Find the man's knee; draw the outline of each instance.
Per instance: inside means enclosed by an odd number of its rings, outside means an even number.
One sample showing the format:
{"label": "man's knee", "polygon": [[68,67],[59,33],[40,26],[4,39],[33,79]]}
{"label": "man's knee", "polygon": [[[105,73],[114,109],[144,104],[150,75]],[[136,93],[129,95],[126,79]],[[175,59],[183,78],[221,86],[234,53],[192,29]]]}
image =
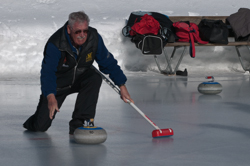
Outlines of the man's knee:
{"label": "man's knee", "polygon": [[39,119],[38,121],[35,115],[33,115],[28,119],[27,119],[25,123],[24,122],[23,127],[27,129],[27,130],[34,131],[38,131],[43,132],[47,131],[50,126],[51,126],[52,120],[44,120],[39,122]]}

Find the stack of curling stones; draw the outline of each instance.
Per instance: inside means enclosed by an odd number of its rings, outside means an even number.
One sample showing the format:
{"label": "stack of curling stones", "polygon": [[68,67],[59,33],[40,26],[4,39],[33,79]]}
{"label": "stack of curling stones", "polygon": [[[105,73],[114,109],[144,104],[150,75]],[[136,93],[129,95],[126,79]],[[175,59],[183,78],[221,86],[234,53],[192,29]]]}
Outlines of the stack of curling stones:
{"label": "stack of curling stones", "polygon": [[74,132],[74,133],[73,137],[76,143],[83,144],[99,144],[105,142],[107,138],[107,134],[105,130],[103,128],[94,126],[94,119],[91,119],[86,122],[87,125],[82,127],[77,128]]}
{"label": "stack of curling stones", "polygon": [[203,83],[199,84],[198,89],[199,92],[203,94],[210,95],[219,94],[222,90],[222,85],[220,83],[216,82],[214,82],[214,77],[212,76],[208,76],[204,78],[208,79],[212,79],[213,80],[206,82],[201,82]]}

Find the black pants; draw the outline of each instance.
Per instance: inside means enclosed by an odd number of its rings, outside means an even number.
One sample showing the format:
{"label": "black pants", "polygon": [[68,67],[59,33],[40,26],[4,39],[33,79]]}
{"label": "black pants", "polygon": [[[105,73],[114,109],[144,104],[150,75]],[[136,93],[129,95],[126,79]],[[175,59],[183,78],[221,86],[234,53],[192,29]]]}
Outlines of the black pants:
{"label": "black pants", "polygon": [[[95,117],[96,110],[96,106],[98,99],[99,92],[102,81],[101,76],[92,69],[88,69],[78,80],[76,80],[72,87],[62,91],[58,91],[56,97],[58,103],[58,107],[61,107],[66,97],[70,94],[74,93],[78,93],[76,101],[74,110],[72,115],[72,119],[69,123],[70,129],[70,134],[72,134],[74,130],[78,127],[83,126],[83,121]],[[52,121],[49,117],[48,101],[46,96],[40,95],[40,99],[37,108],[36,112],[30,117],[26,121],[23,125],[23,127],[31,131],[45,131],[52,125]],[[55,118],[56,110],[53,118]]]}

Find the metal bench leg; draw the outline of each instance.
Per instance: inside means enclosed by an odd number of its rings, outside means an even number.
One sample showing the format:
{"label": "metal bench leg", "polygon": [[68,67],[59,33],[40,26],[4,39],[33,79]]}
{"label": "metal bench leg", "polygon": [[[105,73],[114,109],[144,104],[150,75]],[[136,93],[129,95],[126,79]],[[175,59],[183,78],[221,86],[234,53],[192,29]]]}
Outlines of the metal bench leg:
{"label": "metal bench leg", "polygon": [[[244,71],[250,71],[250,69],[245,68],[244,64],[243,63],[239,49],[239,47],[242,47],[240,46],[235,46],[239,59],[240,62]],[[250,53],[250,47],[248,46],[247,46],[249,51]]]}
{"label": "metal bench leg", "polygon": [[[179,47],[174,47],[174,50],[173,50],[169,61],[171,66],[171,63],[175,54],[177,48],[179,48]],[[167,56],[167,52],[165,53],[165,56]],[[167,57],[166,57],[167,58]]]}
{"label": "metal bench leg", "polygon": [[167,51],[166,52],[163,48],[165,58],[168,63],[167,64],[166,70],[168,70],[169,69],[172,75],[173,74],[174,74],[172,70],[172,68],[171,63],[176,50],[175,46],[174,49],[169,60],[168,56]]}
{"label": "metal bench leg", "polygon": [[154,55],[154,58],[158,68],[161,73],[166,74],[173,74],[171,66],[169,62],[168,57],[167,59],[165,55],[165,57],[167,62],[167,66],[165,70],[162,70],[158,61],[157,56],[158,55]]}
{"label": "metal bench leg", "polygon": [[158,55],[154,55],[155,63],[156,61],[157,66],[161,73],[166,74],[174,74],[171,66],[171,59],[170,61],[167,54],[168,53],[164,51],[166,50],[163,49],[164,56],[167,63],[166,69],[164,70],[162,70],[158,61],[157,56]]}
{"label": "metal bench leg", "polygon": [[187,46],[184,46],[183,52],[182,53],[176,66],[174,70],[174,74],[176,72],[183,58],[183,57],[185,54]]}
{"label": "metal bench leg", "polygon": [[[164,70],[162,70],[158,61],[157,56],[158,55],[154,55],[155,63],[156,61],[157,66],[161,73],[168,74],[175,74],[181,62],[186,51],[186,46],[176,46],[172,52],[170,59],[169,58],[167,52],[164,50],[163,49],[164,53],[165,59],[167,63],[166,69]],[[176,49],[181,48],[179,47],[184,47],[183,51],[175,67],[174,72],[172,67],[173,66],[171,66],[174,55],[175,55]]]}

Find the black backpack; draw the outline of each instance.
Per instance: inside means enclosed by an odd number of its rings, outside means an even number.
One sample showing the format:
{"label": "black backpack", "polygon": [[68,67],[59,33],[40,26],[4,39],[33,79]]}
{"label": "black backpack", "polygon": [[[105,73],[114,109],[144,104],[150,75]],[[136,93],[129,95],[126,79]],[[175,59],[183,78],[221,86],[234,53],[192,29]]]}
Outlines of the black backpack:
{"label": "black backpack", "polygon": [[[131,38],[131,42],[135,43],[136,47],[142,51],[142,53],[147,55],[149,54],[158,55],[162,54],[163,47],[164,47],[166,43],[171,42],[169,43],[175,42],[176,38],[175,34],[172,32],[174,32],[173,23],[167,16],[160,13],[154,12],[144,12],[138,11],[140,12],[132,12],[129,17],[127,24],[122,30],[123,36]],[[146,14],[150,15],[153,17],[160,23],[160,27],[161,27],[158,34],[156,35],[148,34],[144,35],[140,34],[137,33],[135,36],[131,36],[129,32],[130,32],[132,26],[136,23],[141,21],[141,17],[145,15]]]}
{"label": "black backpack", "polygon": [[146,14],[153,16],[160,24],[161,25],[161,29],[159,33],[160,37],[161,35],[163,39],[164,40],[169,43],[174,43],[177,38],[175,34],[173,33],[174,31],[173,22],[165,15],[160,13],[154,12],[145,12],[139,11],[137,12],[133,12],[131,13],[127,22],[127,24],[122,30],[123,35],[126,37],[134,38],[132,37],[134,36],[130,36],[129,32],[131,29],[131,28],[135,23],[140,21],[142,16]]}
{"label": "black backpack", "polygon": [[199,34],[201,39],[205,41],[209,41],[211,43],[228,44],[228,35],[229,33],[227,25],[221,20],[214,20],[206,19],[202,19],[199,24],[198,26],[199,28]]}

